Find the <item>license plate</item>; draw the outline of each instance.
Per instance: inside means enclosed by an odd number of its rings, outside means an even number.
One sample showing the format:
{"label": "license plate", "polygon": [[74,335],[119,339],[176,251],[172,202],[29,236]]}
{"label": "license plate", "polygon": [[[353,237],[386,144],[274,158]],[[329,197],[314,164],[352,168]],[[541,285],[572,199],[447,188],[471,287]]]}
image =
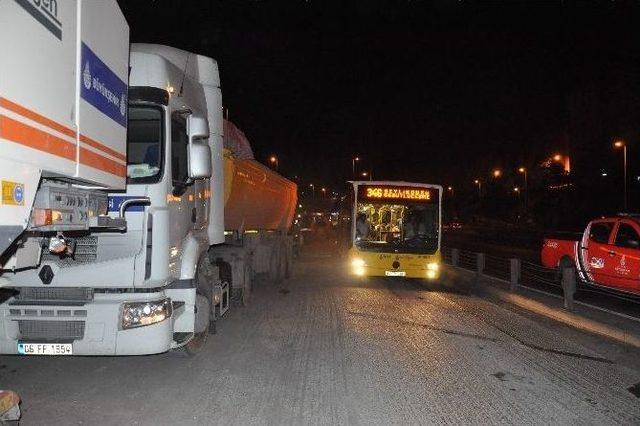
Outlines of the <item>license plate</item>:
{"label": "license plate", "polygon": [[385,271],[385,276],[406,276],[406,272],[402,271]]}
{"label": "license plate", "polygon": [[24,355],[72,355],[73,353],[72,344],[62,344],[40,343],[18,343],[18,353]]}

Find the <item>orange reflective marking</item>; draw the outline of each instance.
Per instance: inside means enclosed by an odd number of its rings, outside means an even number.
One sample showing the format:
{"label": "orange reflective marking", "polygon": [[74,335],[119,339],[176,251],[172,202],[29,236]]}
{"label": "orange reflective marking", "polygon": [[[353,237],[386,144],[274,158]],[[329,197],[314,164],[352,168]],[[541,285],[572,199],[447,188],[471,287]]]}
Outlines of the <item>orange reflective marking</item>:
{"label": "orange reflective marking", "polygon": [[0,137],[7,139],[19,144],[42,151],[73,161],[75,161],[76,153],[76,145],[48,133],[2,115],[0,115]]}
{"label": "orange reflective marking", "polygon": [[126,166],[108,158],[101,156],[101,155],[80,146],[80,162],[83,164],[114,175],[122,177],[126,176]]}

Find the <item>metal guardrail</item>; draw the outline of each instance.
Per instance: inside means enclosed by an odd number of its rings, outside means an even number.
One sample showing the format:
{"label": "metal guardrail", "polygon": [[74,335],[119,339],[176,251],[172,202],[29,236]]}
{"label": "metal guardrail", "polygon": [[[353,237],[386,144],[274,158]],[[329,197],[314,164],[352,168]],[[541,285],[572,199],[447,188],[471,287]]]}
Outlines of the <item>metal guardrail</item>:
{"label": "metal guardrail", "polygon": [[[444,263],[473,272],[480,276],[485,276],[509,283],[511,292],[517,290],[520,286],[545,293],[559,294],[563,296],[565,309],[573,310],[574,300],[578,279],[574,268],[568,267],[561,270],[544,267],[535,263],[514,258],[508,258],[481,253],[444,246],[441,250]],[[638,298],[632,298],[616,293],[582,282],[580,289],[582,293],[586,292],[595,293],[636,305],[640,305]],[[590,305],[582,300],[581,304],[613,312],[605,308]]]}
{"label": "metal guardrail", "polygon": [[520,285],[532,288],[543,286],[549,286],[562,291],[565,308],[573,311],[573,300],[576,289],[576,276],[573,268],[565,268],[561,271],[544,267],[540,265],[515,258],[507,258],[453,248],[446,247],[442,249],[444,262],[453,266],[475,272],[479,275],[495,278],[510,284],[510,290],[516,290]]}

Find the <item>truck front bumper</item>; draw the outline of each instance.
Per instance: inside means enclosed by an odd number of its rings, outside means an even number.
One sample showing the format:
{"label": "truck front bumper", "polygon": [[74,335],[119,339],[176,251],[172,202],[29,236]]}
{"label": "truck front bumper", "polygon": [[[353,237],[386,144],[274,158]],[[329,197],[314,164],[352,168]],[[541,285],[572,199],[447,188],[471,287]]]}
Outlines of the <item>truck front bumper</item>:
{"label": "truck front bumper", "polygon": [[95,294],[93,301],[81,302],[38,303],[17,301],[13,297],[0,305],[0,354],[18,354],[18,343],[72,343],[73,355],[140,355],[166,352],[171,348],[173,340],[174,316],[149,325],[122,330],[122,307],[124,302],[140,302],[156,300],[166,297],[163,291],[158,293]]}

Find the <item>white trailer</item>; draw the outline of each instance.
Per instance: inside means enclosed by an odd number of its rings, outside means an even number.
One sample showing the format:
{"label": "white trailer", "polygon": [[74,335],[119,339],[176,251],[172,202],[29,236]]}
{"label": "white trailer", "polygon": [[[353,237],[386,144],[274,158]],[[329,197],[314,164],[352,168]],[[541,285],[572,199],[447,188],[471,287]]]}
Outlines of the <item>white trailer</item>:
{"label": "white trailer", "polygon": [[[0,181],[2,196],[0,204],[0,261],[7,270],[37,266],[41,249],[39,241],[23,237],[25,230],[34,234],[45,232],[61,233],[50,241],[54,250],[72,252],[74,246],[65,240],[63,232],[109,227],[125,227],[125,222],[111,219],[107,216],[107,190],[124,190],[126,182],[126,142],[129,28],[115,0],[93,1],[66,1],[0,0],[0,157]],[[0,285],[7,285],[6,275],[0,278]]]}
{"label": "white trailer", "polygon": [[[126,214],[126,230],[77,235],[75,256],[53,254],[45,250],[39,257],[37,266],[13,271],[9,274],[14,295],[0,305],[0,353],[103,355],[131,355],[156,353],[183,347],[191,354],[198,352],[215,329],[215,321],[229,309],[231,265],[225,257],[223,134],[221,92],[217,64],[213,59],[166,46],[133,44],[131,48],[127,146],[127,191],[110,193],[109,215],[113,221]],[[251,259],[245,248],[242,259]]]}

